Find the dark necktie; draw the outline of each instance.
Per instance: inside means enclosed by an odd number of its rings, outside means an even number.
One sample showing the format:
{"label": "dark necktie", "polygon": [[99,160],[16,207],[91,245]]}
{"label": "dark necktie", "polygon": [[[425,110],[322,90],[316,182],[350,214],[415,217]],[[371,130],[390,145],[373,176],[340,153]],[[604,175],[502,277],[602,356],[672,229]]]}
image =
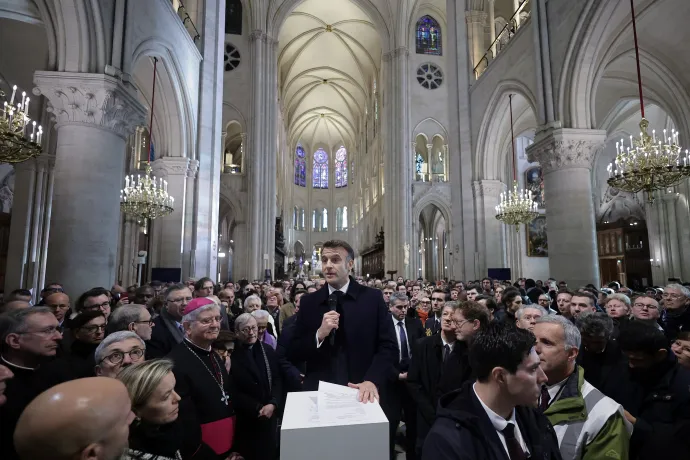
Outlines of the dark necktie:
{"label": "dark necktie", "polygon": [[502,432],[505,438],[506,443],[508,450],[510,460],[526,460],[526,456],[518,440],[515,435],[515,425],[509,422]]}
{"label": "dark necktie", "polygon": [[182,324],[178,324],[178,328],[183,337],[185,337],[185,333],[184,328]]}
{"label": "dark necktie", "polygon": [[450,346],[451,345],[448,344],[444,345],[443,354],[443,362],[446,362],[447,359],[450,354],[451,351]]}
{"label": "dark necktie", "polygon": [[541,390],[540,404],[539,407],[542,412],[544,412],[549,406],[550,399],[550,395],[546,386],[547,385],[542,385]]}
{"label": "dark necktie", "polygon": [[400,336],[401,360],[400,362],[402,370],[406,372],[410,357],[408,347],[408,342],[404,325],[404,321],[399,321],[398,324]]}

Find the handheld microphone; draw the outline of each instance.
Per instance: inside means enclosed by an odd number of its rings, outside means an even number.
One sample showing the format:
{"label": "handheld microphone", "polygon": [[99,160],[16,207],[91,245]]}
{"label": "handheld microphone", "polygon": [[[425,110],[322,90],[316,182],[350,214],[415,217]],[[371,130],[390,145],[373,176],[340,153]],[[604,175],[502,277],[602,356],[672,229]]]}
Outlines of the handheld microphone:
{"label": "handheld microphone", "polygon": [[[328,303],[329,311],[337,311],[337,305],[338,299],[334,292],[333,294],[332,293],[328,298]],[[335,335],[336,331],[334,328],[330,333],[329,339],[330,341],[330,345],[333,346],[335,345]]]}

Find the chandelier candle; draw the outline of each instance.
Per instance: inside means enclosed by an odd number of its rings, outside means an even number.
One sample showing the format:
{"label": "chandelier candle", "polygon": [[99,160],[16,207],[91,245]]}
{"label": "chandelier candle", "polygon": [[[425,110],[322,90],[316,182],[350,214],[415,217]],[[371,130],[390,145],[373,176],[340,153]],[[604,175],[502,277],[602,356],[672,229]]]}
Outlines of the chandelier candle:
{"label": "chandelier candle", "polygon": [[[15,84],[12,88],[12,95],[9,102],[4,101],[2,110],[0,114],[0,162],[13,163],[20,163],[41,154],[42,129],[40,125],[36,131],[36,122],[31,120],[28,114],[30,98],[26,96],[26,92],[21,92],[21,101],[14,105],[17,89]],[[6,94],[0,90],[0,101]]]}

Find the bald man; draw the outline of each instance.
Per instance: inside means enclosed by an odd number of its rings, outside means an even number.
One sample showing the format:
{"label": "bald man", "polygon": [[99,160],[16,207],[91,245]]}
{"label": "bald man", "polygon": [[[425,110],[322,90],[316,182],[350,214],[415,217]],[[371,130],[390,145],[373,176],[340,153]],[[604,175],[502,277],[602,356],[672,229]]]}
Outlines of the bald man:
{"label": "bald man", "polygon": [[4,305],[0,306],[0,313],[4,313],[7,312],[26,308],[30,308],[30,303],[24,300],[20,300],[11,300],[5,303]]}
{"label": "bald man", "polygon": [[68,460],[72,459],[109,460],[118,460],[128,446],[129,426],[134,418],[128,393],[124,385],[119,380],[103,377],[96,377],[76,380],[58,385],[40,394],[26,408],[19,419],[14,436],[15,448],[22,460]]}

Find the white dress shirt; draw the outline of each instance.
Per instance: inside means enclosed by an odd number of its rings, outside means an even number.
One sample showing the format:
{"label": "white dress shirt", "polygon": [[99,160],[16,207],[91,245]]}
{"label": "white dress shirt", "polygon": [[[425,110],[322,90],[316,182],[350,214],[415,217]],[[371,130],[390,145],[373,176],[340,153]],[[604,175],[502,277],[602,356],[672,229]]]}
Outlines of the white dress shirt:
{"label": "white dress shirt", "polygon": [[568,377],[567,377],[561,381],[553,385],[549,386],[547,384],[547,390],[549,394],[549,404],[551,403],[558,394],[570,376]]}
{"label": "white dress shirt", "polygon": [[[328,286],[329,296],[333,294],[335,291],[339,291],[343,293],[344,294],[346,294],[350,282],[348,277],[348,280],[346,284],[339,289],[337,289],[333,288],[330,284],[326,285]],[[323,341],[319,341],[318,334],[318,330],[317,328],[316,337],[316,343],[317,349],[320,348],[323,343]]]}
{"label": "white dress shirt", "polygon": [[[400,334],[400,328],[398,325],[399,322],[402,321],[404,328],[405,326],[405,319],[399,320],[393,316],[391,316],[393,322],[397,340],[399,352],[399,361],[403,360],[402,359],[402,354]],[[406,330],[405,331],[407,340],[408,356],[411,357],[411,349],[409,337]]]}
{"label": "white dress shirt", "polygon": [[508,423],[512,423],[514,426],[514,434],[520,445],[528,458],[529,456],[529,451],[520,431],[515,414],[515,410],[514,408],[508,421],[490,409],[482,400],[476,392],[476,382],[473,386],[473,390],[479,401],[486,413],[491,423],[495,429],[507,455],[509,456],[509,453],[505,437],[502,431],[507,427]]}

